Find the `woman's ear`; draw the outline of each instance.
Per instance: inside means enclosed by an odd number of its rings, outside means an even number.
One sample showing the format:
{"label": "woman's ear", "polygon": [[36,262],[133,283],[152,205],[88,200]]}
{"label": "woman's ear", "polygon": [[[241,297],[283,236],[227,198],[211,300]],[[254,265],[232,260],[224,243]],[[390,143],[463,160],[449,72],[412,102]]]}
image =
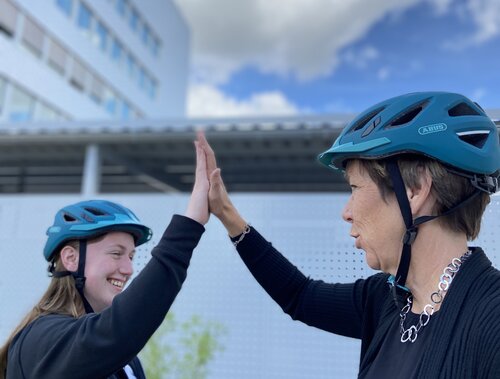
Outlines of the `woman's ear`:
{"label": "woman's ear", "polygon": [[419,185],[412,188],[407,188],[407,195],[409,200],[412,213],[414,218],[425,215],[431,215],[434,207],[435,200],[433,196],[431,191],[432,187],[432,178],[428,170],[422,169],[419,179]]}
{"label": "woman's ear", "polygon": [[78,262],[79,254],[75,248],[69,245],[67,245],[62,248],[60,255],[61,262],[66,270],[69,271],[77,271],[78,267]]}

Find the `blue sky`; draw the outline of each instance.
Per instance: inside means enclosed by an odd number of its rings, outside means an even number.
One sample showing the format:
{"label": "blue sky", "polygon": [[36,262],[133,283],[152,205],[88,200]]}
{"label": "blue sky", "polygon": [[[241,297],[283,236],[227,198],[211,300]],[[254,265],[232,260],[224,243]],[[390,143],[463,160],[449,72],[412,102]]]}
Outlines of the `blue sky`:
{"label": "blue sky", "polygon": [[463,93],[487,108],[500,108],[500,0],[227,0],[178,0],[177,4],[192,29],[192,68],[188,112],[192,117],[248,116],[339,113],[359,112],[378,101],[406,92],[433,90],[443,90]]}

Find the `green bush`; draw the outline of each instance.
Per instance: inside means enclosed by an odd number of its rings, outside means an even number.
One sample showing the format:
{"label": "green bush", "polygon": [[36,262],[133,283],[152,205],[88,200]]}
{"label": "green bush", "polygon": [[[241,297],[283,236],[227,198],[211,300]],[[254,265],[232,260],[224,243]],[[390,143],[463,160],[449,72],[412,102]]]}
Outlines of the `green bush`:
{"label": "green bush", "polygon": [[195,315],[186,321],[178,322],[170,311],[160,327],[148,342],[139,355],[146,372],[146,378],[151,379],[205,379],[208,374],[208,365],[214,358],[216,353],[224,349],[219,339],[226,331],[220,323],[202,320],[199,316]]}

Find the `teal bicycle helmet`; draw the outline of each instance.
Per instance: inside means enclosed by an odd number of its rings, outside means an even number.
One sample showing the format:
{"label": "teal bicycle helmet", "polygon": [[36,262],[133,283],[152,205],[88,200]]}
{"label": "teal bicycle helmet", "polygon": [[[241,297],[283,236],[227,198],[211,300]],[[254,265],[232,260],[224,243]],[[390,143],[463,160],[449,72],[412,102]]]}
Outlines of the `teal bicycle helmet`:
{"label": "teal bicycle helmet", "polygon": [[[113,202],[102,200],[89,200],[66,206],[57,212],[53,225],[47,229],[48,238],[43,253],[46,260],[50,262],[49,273],[54,277],[59,278],[71,275],[75,281],[75,286],[81,297],[86,313],[93,313],[92,307],[84,295],[86,251],[88,240],[109,232],[116,231],[130,233],[134,238],[135,246],[138,246],[150,240],[152,236],[152,230],[141,223],[134,213],[127,208]],[[55,254],[66,242],[73,240],[79,240],[79,258],[77,271],[55,271],[55,264],[54,260]]]}
{"label": "teal bicycle helmet", "polygon": [[[497,177],[500,169],[500,153],[498,133],[495,125],[478,104],[459,94],[443,92],[419,92],[395,97],[379,103],[360,114],[346,126],[331,148],[319,155],[318,160],[327,166],[338,169],[344,169],[346,160],[355,158],[366,159],[377,159],[405,153],[421,154],[435,159],[462,172]],[[487,180],[486,190],[491,193],[493,189],[493,180]]]}
{"label": "teal bicycle helmet", "polygon": [[72,240],[86,240],[111,231],[121,231],[131,233],[134,237],[135,245],[138,246],[150,240],[152,233],[151,229],[141,223],[134,213],[127,208],[113,202],[102,200],[89,200],[66,206],[59,210],[55,217],[53,225],[48,228],[47,232],[48,238],[43,253],[46,260],[51,261],[58,250],[66,242]]}
{"label": "teal bicycle helmet", "polygon": [[[478,104],[459,94],[443,92],[419,92],[395,97],[379,103],[363,112],[348,124],[343,130],[330,149],[317,156],[320,162],[331,168],[344,170],[348,159],[386,159],[388,171],[406,228],[402,254],[396,276],[390,278],[396,303],[396,287],[408,291],[405,285],[411,258],[411,246],[417,235],[419,225],[451,213],[471,200],[482,192],[492,194],[498,190],[500,169],[500,152],[498,132],[496,126]],[[397,156],[402,154],[420,154],[441,162],[449,172],[468,178],[471,184],[477,189],[471,196],[463,200],[439,216],[421,216],[414,221],[397,161]]]}

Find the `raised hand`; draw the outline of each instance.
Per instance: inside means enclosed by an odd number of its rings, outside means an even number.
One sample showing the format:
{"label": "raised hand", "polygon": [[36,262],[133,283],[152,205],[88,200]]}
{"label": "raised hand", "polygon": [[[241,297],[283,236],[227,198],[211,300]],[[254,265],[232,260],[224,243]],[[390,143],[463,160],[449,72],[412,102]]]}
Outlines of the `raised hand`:
{"label": "raised hand", "polygon": [[198,133],[198,140],[194,142],[196,151],[196,160],[195,181],[191,195],[185,215],[190,218],[204,225],[208,222],[210,215],[208,205],[208,192],[210,188],[209,180],[208,179],[206,155],[204,149],[201,147]]}
{"label": "raised hand", "polygon": [[210,186],[208,194],[209,208],[210,212],[220,219],[226,228],[230,236],[235,236],[241,233],[245,230],[246,223],[241,217],[231,201],[228,194],[221,176],[221,170],[217,166],[215,154],[205,137],[203,133],[199,133],[198,138],[199,143],[206,156],[206,162]]}

